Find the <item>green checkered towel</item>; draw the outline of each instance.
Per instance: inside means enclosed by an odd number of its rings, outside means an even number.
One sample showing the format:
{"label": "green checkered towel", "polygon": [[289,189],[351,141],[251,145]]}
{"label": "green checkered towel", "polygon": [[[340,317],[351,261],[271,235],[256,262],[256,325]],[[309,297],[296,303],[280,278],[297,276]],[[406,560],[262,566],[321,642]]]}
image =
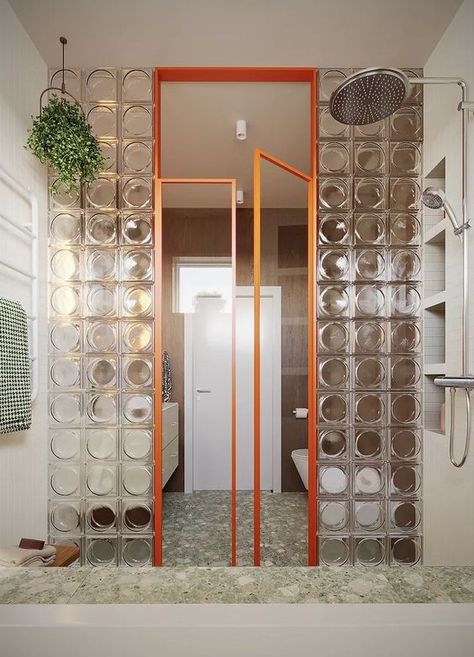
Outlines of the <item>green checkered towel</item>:
{"label": "green checkered towel", "polygon": [[32,418],[31,375],[28,341],[28,332],[27,315],[20,303],[0,298],[0,433],[8,433],[30,429]]}

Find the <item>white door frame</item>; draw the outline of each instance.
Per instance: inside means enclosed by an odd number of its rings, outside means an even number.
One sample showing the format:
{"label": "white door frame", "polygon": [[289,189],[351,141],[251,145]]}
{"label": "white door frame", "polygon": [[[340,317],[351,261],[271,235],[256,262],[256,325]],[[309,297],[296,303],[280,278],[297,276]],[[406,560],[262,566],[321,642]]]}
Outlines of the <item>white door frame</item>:
{"label": "white door frame", "polygon": [[[273,492],[281,493],[281,288],[277,286],[261,286],[261,298],[268,297],[273,299],[271,324],[273,332],[273,371],[272,396],[273,404],[272,413],[273,417],[272,426],[272,476]],[[185,476],[184,488],[186,494],[194,491],[193,472],[193,411],[194,397],[192,369],[193,359],[192,320],[193,314],[189,313],[184,315],[184,459]],[[238,286],[235,291],[238,298],[254,297],[254,286]]]}

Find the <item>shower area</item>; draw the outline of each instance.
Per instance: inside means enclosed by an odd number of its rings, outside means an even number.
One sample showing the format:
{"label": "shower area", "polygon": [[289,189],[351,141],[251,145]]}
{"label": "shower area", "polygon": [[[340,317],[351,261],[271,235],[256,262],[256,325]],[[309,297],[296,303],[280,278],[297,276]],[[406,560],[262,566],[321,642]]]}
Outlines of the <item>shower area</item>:
{"label": "shower area", "polygon": [[[315,501],[317,520],[316,538],[319,565],[412,565],[422,561],[423,408],[422,175],[422,86],[412,85],[405,101],[389,116],[360,126],[337,122],[330,110],[331,95],[354,72],[351,68],[318,70],[316,132],[313,136],[318,186],[315,315],[304,321],[314,322],[317,353],[316,366],[317,483]],[[156,354],[156,318],[161,309],[154,284],[160,274],[156,269],[153,203],[153,109],[161,100],[153,95],[153,69],[104,69],[66,71],[67,89],[80,100],[106,159],[106,168],[96,182],[76,195],[61,190],[49,200],[49,540],[54,543],[74,543],[81,549],[81,564],[143,566],[153,563],[157,495],[154,470],[158,455],[153,449],[157,421],[155,407],[157,367],[161,367],[161,353]],[[301,520],[306,534],[306,496],[302,485],[297,490],[305,500]],[[294,248],[308,249],[303,235]],[[410,77],[422,76],[422,70],[404,71]],[[204,531],[213,532],[211,516]],[[50,71],[52,87],[58,73]],[[275,514],[291,512],[275,508]]]}

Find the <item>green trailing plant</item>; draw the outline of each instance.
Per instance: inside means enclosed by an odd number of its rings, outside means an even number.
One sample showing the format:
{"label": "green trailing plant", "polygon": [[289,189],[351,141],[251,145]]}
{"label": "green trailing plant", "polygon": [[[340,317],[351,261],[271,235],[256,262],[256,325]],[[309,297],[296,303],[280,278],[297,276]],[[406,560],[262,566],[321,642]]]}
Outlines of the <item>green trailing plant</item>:
{"label": "green trailing plant", "polygon": [[36,156],[42,163],[46,163],[55,170],[57,177],[51,192],[55,194],[60,186],[67,192],[77,190],[82,184],[91,184],[98,176],[104,165],[104,159],[98,143],[92,133],[91,126],[87,121],[78,102],[69,101],[54,94],[42,111],[34,120],[27,141],[26,148]]}

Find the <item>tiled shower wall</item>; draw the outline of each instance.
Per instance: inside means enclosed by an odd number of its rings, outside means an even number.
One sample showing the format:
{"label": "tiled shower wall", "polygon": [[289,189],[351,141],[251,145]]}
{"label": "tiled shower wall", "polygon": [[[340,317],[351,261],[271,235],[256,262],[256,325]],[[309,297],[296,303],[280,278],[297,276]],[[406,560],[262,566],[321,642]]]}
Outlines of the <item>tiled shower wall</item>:
{"label": "tiled shower wall", "polygon": [[[422,101],[421,86],[413,86],[411,96],[393,116],[379,123],[357,127],[343,126],[331,117],[328,107],[329,95],[353,70],[320,70],[319,91],[319,251],[318,255],[319,461],[319,551],[321,563],[332,565],[355,564],[414,564],[422,557],[421,519],[422,462],[421,343],[421,181]],[[408,71],[409,75],[420,75],[421,71]]]}
{"label": "tiled shower wall", "polygon": [[[50,194],[49,223],[50,302],[49,311],[49,522],[50,540],[59,543],[73,542],[81,546],[81,562],[92,565],[143,565],[151,562],[153,529],[152,450],[152,347],[153,339],[152,198],[152,75],[150,70],[68,70],[65,86],[80,102],[106,157],[105,169],[95,183],[76,194],[69,194],[60,188],[56,195]],[[52,71],[51,85],[60,86],[60,74]],[[54,172],[50,172],[50,184],[54,183]]]}

